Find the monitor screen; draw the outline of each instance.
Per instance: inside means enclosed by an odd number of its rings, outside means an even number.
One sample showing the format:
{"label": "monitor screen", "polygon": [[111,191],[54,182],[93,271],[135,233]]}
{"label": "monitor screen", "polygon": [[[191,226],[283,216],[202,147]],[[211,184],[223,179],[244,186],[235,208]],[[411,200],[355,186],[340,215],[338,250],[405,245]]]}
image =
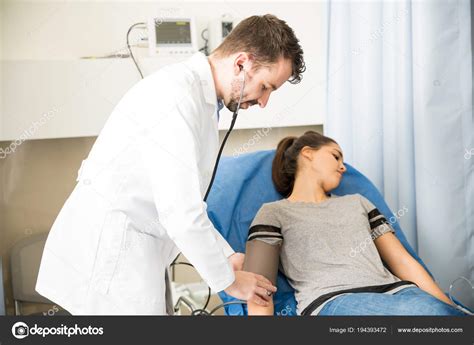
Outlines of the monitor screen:
{"label": "monitor screen", "polygon": [[155,20],[156,36],[156,45],[187,45],[191,44],[191,29],[189,21],[163,21]]}

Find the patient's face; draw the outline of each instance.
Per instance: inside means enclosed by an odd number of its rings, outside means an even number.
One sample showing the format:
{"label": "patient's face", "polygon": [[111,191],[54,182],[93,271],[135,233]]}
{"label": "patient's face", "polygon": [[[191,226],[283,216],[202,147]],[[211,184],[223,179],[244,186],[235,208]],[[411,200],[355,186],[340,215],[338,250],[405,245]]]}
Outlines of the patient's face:
{"label": "patient's face", "polygon": [[318,150],[312,150],[312,159],[310,163],[310,170],[314,176],[320,183],[324,191],[328,192],[334,189],[339,185],[346,168],[343,163],[343,156],[342,149],[336,144],[331,143],[322,147]]}

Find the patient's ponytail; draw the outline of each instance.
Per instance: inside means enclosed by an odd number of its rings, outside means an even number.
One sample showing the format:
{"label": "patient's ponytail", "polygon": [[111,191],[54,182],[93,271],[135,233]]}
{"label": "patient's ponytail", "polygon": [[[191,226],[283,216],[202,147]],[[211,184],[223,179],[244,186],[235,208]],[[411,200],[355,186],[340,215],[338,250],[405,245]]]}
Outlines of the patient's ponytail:
{"label": "patient's ponytail", "polygon": [[313,131],[307,131],[302,136],[298,137],[291,136],[283,138],[278,144],[272,166],[272,177],[276,190],[284,197],[288,197],[291,193],[293,189],[298,168],[297,161],[300,152],[303,147],[308,146],[314,149],[318,149],[325,145],[332,143],[338,144],[334,140],[330,138]]}
{"label": "patient's ponytail", "polygon": [[295,179],[295,164],[290,164],[292,163],[290,159],[286,159],[285,153],[289,147],[293,144],[297,137],[292,136],[283,138],[278,144],[272,166],[272,178],[275,186],[277,190],[282,196],[287,197],[291,192],[293,188]]}

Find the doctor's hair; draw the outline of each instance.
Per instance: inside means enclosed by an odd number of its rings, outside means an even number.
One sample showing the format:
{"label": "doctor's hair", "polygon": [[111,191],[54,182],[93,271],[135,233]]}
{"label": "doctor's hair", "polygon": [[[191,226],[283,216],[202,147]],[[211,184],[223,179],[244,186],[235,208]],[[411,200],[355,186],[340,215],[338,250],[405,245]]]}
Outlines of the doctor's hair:
{"label": "doctor's hair", "polygon": [[272,166],[272,179],[276,189],[283,197],[288,197],[292,192],[298,168],[298,156],[302,149],[307,146],[317,150],[324,146],[332,143],[337,144],[337,142],[332,139],[314,131],[307,131],[301,137],[290,136],[283,138],[278,144]]}
{"label": "doctor's hair", "polygon": [[303,51],[295,34],[292,28],[284,21],[271,14],[267,14],[262,16],[252,16],[243,20],[235,27],[218,47],[213,52],[216,56],[225,57],[238,52],[246,52],[255,58],[254,64],[256,69],[262,66],[267,66],[276,62],[282,57],[292,61],[292,75],[288,81],[293,84],[299,83],[302,78],[302,74],[306,69],[305,63],[303,57]]}

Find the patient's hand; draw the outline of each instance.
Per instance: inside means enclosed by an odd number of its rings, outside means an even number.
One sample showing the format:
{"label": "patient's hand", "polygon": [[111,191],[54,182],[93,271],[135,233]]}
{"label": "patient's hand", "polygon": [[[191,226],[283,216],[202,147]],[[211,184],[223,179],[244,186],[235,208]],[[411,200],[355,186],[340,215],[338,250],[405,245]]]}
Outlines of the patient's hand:
{"label": "patient's hand", "polygon": [[228,257],[228,259],[232,266],[234,271],[240,271],[243,269],[243,265],[245,257],[245,255],[241,253],[235,253]]}

